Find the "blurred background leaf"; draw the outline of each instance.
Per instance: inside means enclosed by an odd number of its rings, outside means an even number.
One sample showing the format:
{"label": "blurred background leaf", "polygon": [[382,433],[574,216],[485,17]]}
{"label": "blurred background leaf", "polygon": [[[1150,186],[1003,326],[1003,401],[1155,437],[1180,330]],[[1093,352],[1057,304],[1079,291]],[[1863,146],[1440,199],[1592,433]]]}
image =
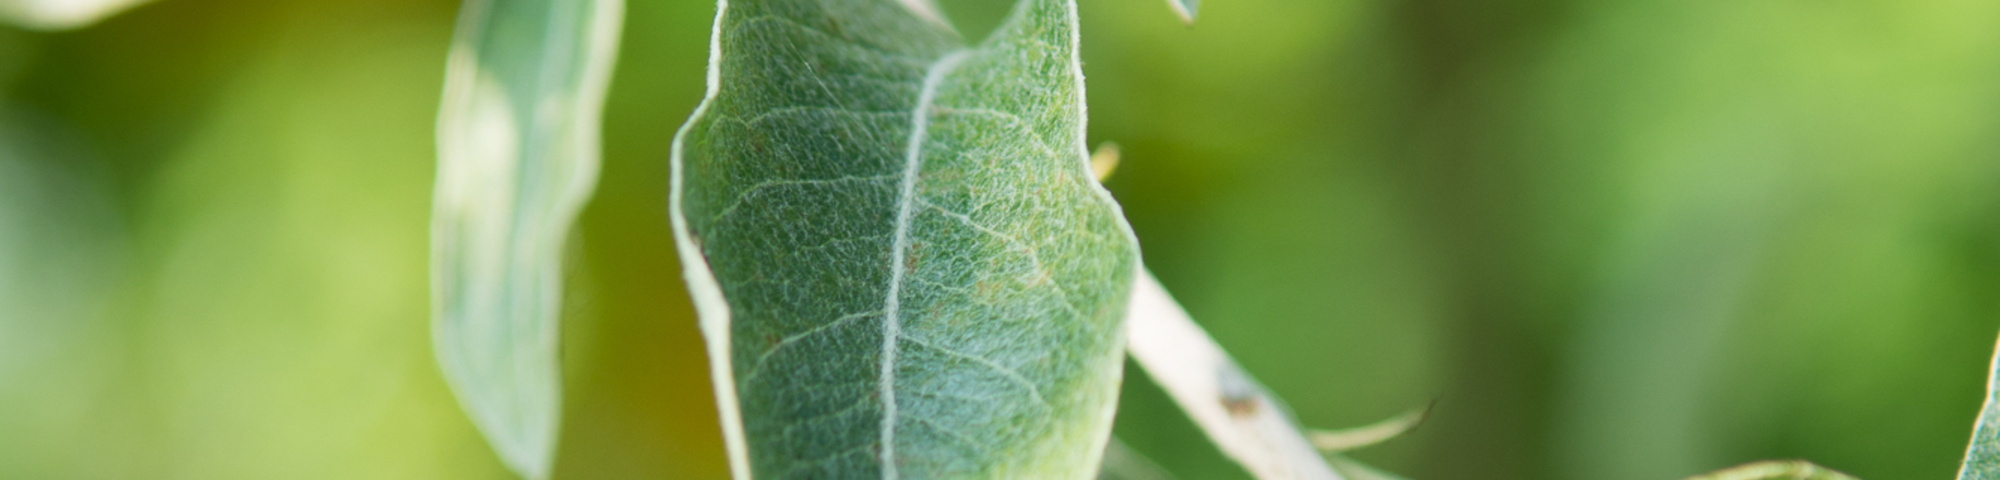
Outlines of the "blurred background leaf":
{"label": "blurred background leaf", "polygon": [[507,466],[525,479],[545,479],[551,474],[560,424],[562,392],[560,349],[565,243],[578,214],[594,190],[600,168],[602,111],[623,18],[623,0],[468,0],[461,7],[448,60],[437,130],[438,155],[431,228],[432,345],[441,370],[465,411]]}
{"label": "blurred background leaf", "polygon": [[[1152,270],[1223,345],[1314,428],[1366,424],[1437,397],[1435,414],[1406,437],[1352,454],[1365,463],[1415,479],[1679,478],[1764,458],[1803,458],[1863,478],[1946,478],[1956,469],[1980,402],[2000,306],[2000,88],[2000,4],[1980,1],[1327,1],[1233,0],[1206,3],[1190,28],[1150,1],[1082,1],[1092,141],[1118,141],[1122,160],[1109,184],[1133,220]],[[0,299],[76,297],[83,302],[0,303],[0,479],[508,478],[448,395],[427,348],[424,266],[433,145],[430,135],[456,1],[168,0],[60,34],[0,29],[0,105],[36,139],[65,139],[27,174],[6,173],[4,216],[0,239],[29,234],[70,253],[32,254],[37,266],[4,269]],[[556,478],[726,478],[706,366],[665,221],[667,141],[701,96],[711,3],[632,2],[605,121],[605,157],[598,196],[585,208],[565,305],[565,412]],[[1129,375],[1116,435],[1180,479],[1245,479],[1143,375]],[[945,0],[941,7],[974,39],[996,24],[1007,0]]]}
{"label": "blurred background leaf", "polygon": [[0,19],[24,28],[44,30],[57,30],[75,28],[89,25],[111,15],[143,3],[150,0],[0,0]]}
{"label": "blurred background leaf", "polygon": [[0,104],[0,227],[0,289],[0,405],[31,414],[0,416],[0,430],[11,432],[0,439],[0,473],[34,473],[60,471],[67,464],[88,462],[89,456],[81,426],[118,430],[115,425],[96,418],[108,392],[117,390],[117,357],[95,353],[114,348],[117,329],[107,307],[127,257],[123,222],[113,207],[102,169],[70,132],[43,116]]}

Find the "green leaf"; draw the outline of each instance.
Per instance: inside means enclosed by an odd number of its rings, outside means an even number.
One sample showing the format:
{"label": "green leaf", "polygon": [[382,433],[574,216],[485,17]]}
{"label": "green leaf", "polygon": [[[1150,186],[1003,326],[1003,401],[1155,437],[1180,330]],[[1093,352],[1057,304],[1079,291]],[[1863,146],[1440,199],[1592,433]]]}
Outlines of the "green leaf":
{"label": "green leaf", "polygon": [[107,402],[107,386],[125,378],[117,363],[102,359],[130,347],[109,313],[116,310],[120,283],[129,277],[127,230],[120,216],[111,180],[76,131],[55,119],[0,99],[0,410],[34,413],[0,416],[0,478],[71,478],[83,475],[70,466],[102,467],[94,463],[107,455],[100,432],[117,431],[102,408],[78,408]]}
{"label": "green leaf", "polygon": [[2000,480],[2000,347],[1996,347],[1996,354],[1992,362],[1987,387],[1987,393],[1981,413],[1976,421],[1974,431],[1958,476],[1958,480]]}
{"label": "green leaf", "polygon": [[1079,478],[1095,475],[1108,433],[1122,368],[1121,322],[1138,263],[1137,245],[1117,205],[1093,178],[1084,141],[1084,86],[1077,54],[1077,20],[1073,0],[1026,0],[981,44],[966,47],[953,32],[892,0],[742,0],[721,2],[714,34],[707,97],[675,139],[672,213],[680,251],[708,345],[733,469],[737,478]]}
{"label": "green leaf", "polygon": [[581,206],[594,188],[599,162],[599,118],[618,36],[623,0],[469,0],[463,8],[449,60],[438,128],[439,157],[432,224],[433,338],[438,362],[469,416],[512,470],[527,478],[546,478],[551,467],[562,402],[558,348],[563,244]]}
{"label": "green leaf", "polygon": [[1779,479],[1792,480],[1857,480],[1855,477],[1808,462],[1800,460],[1777,460],[1751,463],[1707,474],[1690,477],[1685,480],[1775,480]]}

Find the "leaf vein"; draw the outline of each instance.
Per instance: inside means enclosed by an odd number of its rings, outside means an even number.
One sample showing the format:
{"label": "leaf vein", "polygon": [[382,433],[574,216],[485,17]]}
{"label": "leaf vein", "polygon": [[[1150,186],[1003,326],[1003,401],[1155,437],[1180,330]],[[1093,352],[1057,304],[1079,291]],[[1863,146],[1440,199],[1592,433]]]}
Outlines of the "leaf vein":
{"label": "leaf vein", "polygon": [[1098,330],[1097,326],[1088,321],[1088,317],[1072,303],[1068,292],[1055,277],[1055,272],[1047,267],[1040,259],[1036,249],[1016,236],[995,230],[976,221],[968,215],[950,210],[927,201],[922,201],[926,207],[956,219],[975,229],[1004,240],[1019,247],[1028,258],[1034,269],[1042,275],[1048,285],[1056,292],[1058,303],[1066,310],[1075,315],[1084,327],[1094,333]]}
{"label": "leaf vein", "polygon": [[965,445],[977,455],[986,456],[986,449],[968,436],[952,428],[947,427],[922,415],[913,415],[909,418],[933,430],[946,435],[958,443]]}
{"label": "leaf vein", "polygon": [[847,406],[833,411],[800,419],[782,429],[781,434],[789,438],[796,429],[800,428],[813,423],[851,414],[871,404],[865,398],[861,398]]}
{"label": "leaf vein", "polygon": [[847,176],[825,179],[810,179],[770,180],[747,187],[740,193],[736,195],[733,201],[715,214],[710,220],[711,224],[719,223],[743,205],[752,197],[774,188],[814,185],[828,185],[847,182],[866,182],[890,180],[898,177],[892,174],[870,176]]}
{"label": "leaf vein", "polygon": [[728,117],[718,117],[718,120],[730,121],[754,128],[757,124],[778,116],[802,113],[824,113],[845,114],[859,116],[894,116],[907,115],[909,112],[899,111],[887,111],[857,110],[840,107],[817,105],[800,105],[774,108],[745,119],[739,119]]}
{"label": "leaf vein", "polygon": [[1045,399],[1036,385],[1025,377],[1015,370],[979,356],[973,355],[942,346],[913,336],[903,338],[914,344],[951,356],[965,359],[986,367],[1007,378],[1012,382],[1021,386],[1038,405],[1053,408]]}
{"label": "leaf vein", "polygon": [[753,383],[762,372],[765,365],[774,354],[783,349],[812,336],[842,326],[855,320],[876,314],[880,312],[864,312],[845,315],[827,323],[812,328],[803,332],[787,336],[760,353],[758,358],[753,362],[750,371],[745,376],[743,383],[748,384]]}
{"label": "leaf vein", "polygon": [[936,107],[940,113],[958,114],[981,115],[996,117],[1008,123],[1013,127],[1026,133],[1034,140],[1027,143],[1036,148],[1037,152],[1052,158],[1058,158],[1063,157],[1042,138],[1042,134],[1034,129],[1018,115],[1012,113],[990,108],[978,107]]}
{"label": "leaf vein", "polygon": [[[769,22],[782,26],[794,28],[828,39],[830,43],[851,47],[889,59],[912,65],[929,65],[932,60],[910,55],[891,51],[879,46],[854,41],[844,37],[834,35],[821,29],[792,18],[768,15],[745,18],[742,23],[737,25],[733,30],[747,29],[761,23]],[[739,32],[732,31],[729,36],[737,36]]]}
{"label": "leaf vein", "polygon": [[895,460],[895,428],[897,413],[894,384],[895,374],[896,345],[900,331],[900,297],[907,251],[910,245],[909,228],[916,198],[917,178],[921,172],[923,143],[927,136],[929,113],[939,87],[947,73],[973,51],[960,50],[943,57],[928,69],[912,118],[913,125],[906,155],[906,162],[891,253],[891,277],[885,301],[883,346],[880,361],[879,395],[883,403],[883,419],[880,430],[882,476],[883,480],[898,480],[899,476]]}

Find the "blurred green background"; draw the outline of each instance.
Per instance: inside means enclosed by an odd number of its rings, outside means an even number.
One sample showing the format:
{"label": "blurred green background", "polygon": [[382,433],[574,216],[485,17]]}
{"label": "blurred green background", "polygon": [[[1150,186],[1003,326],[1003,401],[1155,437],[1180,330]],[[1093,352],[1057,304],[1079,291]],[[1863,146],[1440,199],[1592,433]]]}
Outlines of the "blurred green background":
{"label": "blurred green background", "polygon": [[[1803,457],[1870,479],[1950,478],[1970,432],[2000,320],[2000,3],[1987,0],[1209,0],[1196,26],[1181,26],[1158,0],[1082,0],[1092,139],[1123,144],[1125,161],[1109,184],[1131,215],[1151,267],[1210,331],[1314,427],[1356,426],[1438,398],[1436,414],[1414,433],[1355,456],[1417,479],[1670,479],[1761,458]],[[508,479],[448,393],[429,354],[426,264],[433,124],[456,3],[449,0],[159,0],[83,29],[54,33],[0,27],[0,479]],[[713,4],[700,0],[631,1],[606,119],[604,176],[575,241],[565,327],[567,395],[557,479],[725,478],[707,371],[666,222],[667,149],[673,132],[700,98]],[[1117,435],[1185,479],[1246,479],[1133,367],[1118,418]],[[975,37],[996,23],[1008,0],[947,0],[944,7]]]}

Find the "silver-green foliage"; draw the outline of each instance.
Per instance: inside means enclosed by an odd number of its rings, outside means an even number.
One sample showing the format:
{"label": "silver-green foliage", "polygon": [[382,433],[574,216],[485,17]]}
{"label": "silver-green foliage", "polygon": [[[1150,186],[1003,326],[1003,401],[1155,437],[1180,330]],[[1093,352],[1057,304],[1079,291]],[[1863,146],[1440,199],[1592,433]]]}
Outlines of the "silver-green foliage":
{"label": "silver-green foliage", "polygon": [[509,467],[526,478],[546,478],[551,467],[561,402],[558,348],[563,243],[581,206],[593,189],[598,168],[599,118],[622,13],[622,0],[469,0],[463,8],[450,58],[438,129],[439,159],[432,229],[434,347],[443,372],[472,419]]}
{"label": "silver-green foliage", "polygon": [[2000,480],[2000,386],[1995,385],[2000,383],[2000,353],[1996,353],[1988,382],[1987,393],[1982,410],[1975,424],[1974,431],[1958,477],[1959,480]]}
{"label": "silver-green foliage", "polygon": [[1137,245],[1117,206],[1092,177],[1084,144],[1083,81],[1077,55],[1077,19],[1073,0],[1023,0],[993,36],[975,46],[965,46],[949,27],[891,0],[738,0],[722,2],[717,18],[708,97],[676,138],[673,208],[680,247],[711,351],[734,471],[739,478],[1080,478],[1095,475],[1109,429],[1122,367],[1121,321],[1138,262]]}

